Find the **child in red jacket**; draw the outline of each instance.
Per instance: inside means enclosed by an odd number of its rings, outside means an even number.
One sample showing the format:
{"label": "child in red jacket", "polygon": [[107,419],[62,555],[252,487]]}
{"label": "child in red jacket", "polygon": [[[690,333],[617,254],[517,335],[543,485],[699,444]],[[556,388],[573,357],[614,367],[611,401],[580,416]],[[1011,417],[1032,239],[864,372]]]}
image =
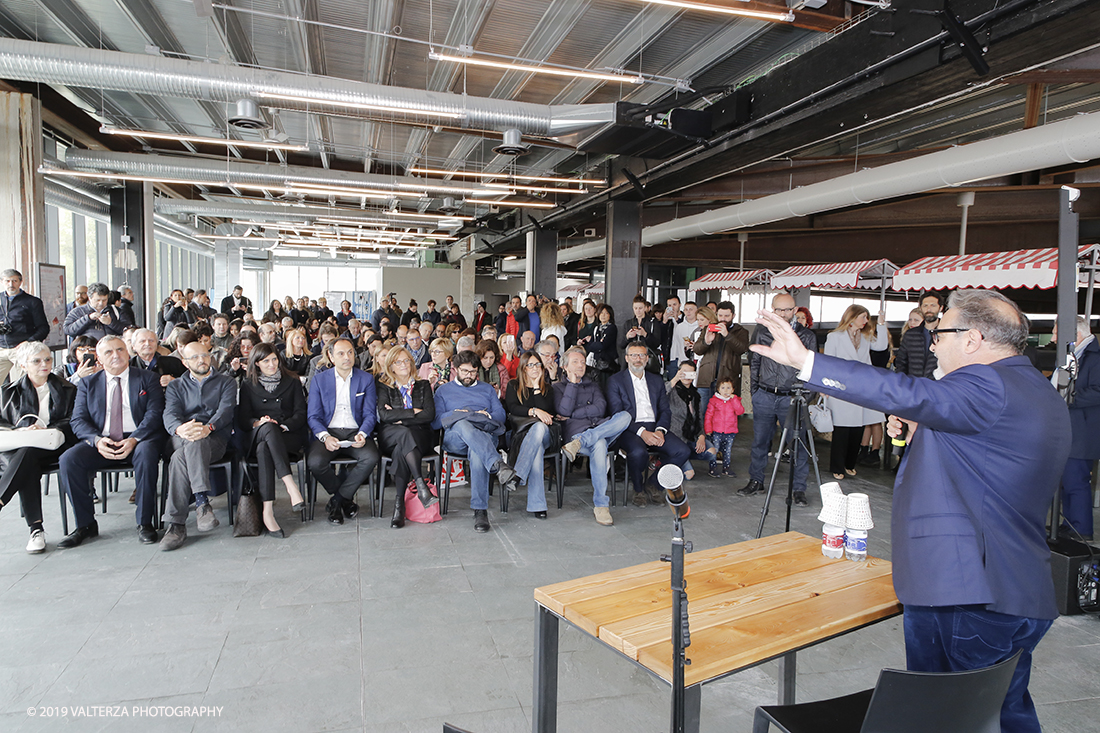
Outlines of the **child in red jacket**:
{"label": "child in red jacket", "polygon": [[[717,393],[713,395],[708,405],[704,425],[705,433],[717,447],[722,456],[724,476],[736,476],[730,469],[730,463],[733,444],[738,432],[738,416],[744,414],[745,409],[739,396],[734,394],[734,386],[732,380],[727,378],[720,381],[717,386]],[[717,469],[717,456],[713,453],[710,459],[710,476],[717,477],[721,475]]]}

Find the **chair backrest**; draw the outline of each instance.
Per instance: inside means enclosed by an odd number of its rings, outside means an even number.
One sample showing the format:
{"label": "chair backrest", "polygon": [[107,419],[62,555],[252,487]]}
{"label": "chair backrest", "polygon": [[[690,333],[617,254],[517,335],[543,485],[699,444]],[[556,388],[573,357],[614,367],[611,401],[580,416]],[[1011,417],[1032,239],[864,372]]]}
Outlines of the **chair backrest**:
{"label": "chair backrest", "polygon": [[1000,712],[1021,651],[1010,658],[988,668],[950,673],[929,673],[882,669],[860,733],[928,733],[1000,733]]}

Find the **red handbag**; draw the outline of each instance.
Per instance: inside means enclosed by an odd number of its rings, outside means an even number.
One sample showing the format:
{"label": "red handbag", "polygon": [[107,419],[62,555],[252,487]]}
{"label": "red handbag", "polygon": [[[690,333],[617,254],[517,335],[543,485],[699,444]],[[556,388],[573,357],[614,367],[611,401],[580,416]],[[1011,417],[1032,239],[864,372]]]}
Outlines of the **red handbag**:
{"label": "red handbag", "polygon": [[[405,492],[404,500],[405,504],[405,514],[408,521],[419,523],[433,523],[441,520],[440,502],[436,503],[425,509],[418,496],[415,482],[409,482]],[[438,490],[434,484],[427,482],[428,488],[434,496],[438,497]]]}

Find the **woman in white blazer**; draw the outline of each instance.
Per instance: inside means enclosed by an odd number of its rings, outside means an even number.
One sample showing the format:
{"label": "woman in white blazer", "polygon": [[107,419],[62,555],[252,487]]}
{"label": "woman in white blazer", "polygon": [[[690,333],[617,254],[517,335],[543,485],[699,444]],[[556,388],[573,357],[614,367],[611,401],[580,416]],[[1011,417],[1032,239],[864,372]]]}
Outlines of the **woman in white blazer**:
{"label": "woman in white blazer", "polygon": [[[883,413],[826,396],[826,403],[831,412],[834,427],[830,463],[830,469],[835,479],[840,480],[846,475],[854,477],[864,426],[884,421]],[[879,315],[877,330],[870,322],[869,311],[863,306],[853,304],[846,309],[837,328],[828,334],[824,354],[871,365],[870,350],[880,351],[888,347],[889,340],[884,314]]]}

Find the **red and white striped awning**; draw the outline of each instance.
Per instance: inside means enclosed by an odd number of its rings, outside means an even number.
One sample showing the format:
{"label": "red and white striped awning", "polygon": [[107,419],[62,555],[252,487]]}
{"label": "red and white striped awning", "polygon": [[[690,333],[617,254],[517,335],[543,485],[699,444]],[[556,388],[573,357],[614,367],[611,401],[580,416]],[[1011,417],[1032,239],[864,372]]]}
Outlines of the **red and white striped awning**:
{"label": "red and white striped awning", "polygon": [[593,284],[585,288],[583,292],[585,296],[603,296],[605,293],[605,284],[601,282]]}
{"label": "red and white striped awning", "polygon": [[[1057,247],[1006,252],[921,258],[895,272],[892,288],[896,290],[936,290],[962,288],[1009,288],[1050,289],[1057,285]],[[1079,247],[1078,260],[1091,259],[1092,254],[1100,245],[1092,244]]]}
{"label": "red and white striped awning", "polygon": [[570,295],[578,294],[584,291],[592,285],[588,283],[579,283],[577,284],[567,285],[559,290],[559,294]]}
{"label": "red and white striped awning", "polygon": [[758,289],[766,289],[770,286],[771,280],[775,273],[766,269],[759,269],[748,271],[737,271],[714,273],[707,274],[689,283],[688,290],[692,292],[702,290],[743,290],[750,287]]}
{"label": "red and white striped awning", "polygon": [[888,281],[899,268],[888,260],[880,259],[854,262],[795,266],[790,267],[776,274],[770,282],[773,289],[787,289],[813,287],[824,288],[881,288],[884,277]]}

